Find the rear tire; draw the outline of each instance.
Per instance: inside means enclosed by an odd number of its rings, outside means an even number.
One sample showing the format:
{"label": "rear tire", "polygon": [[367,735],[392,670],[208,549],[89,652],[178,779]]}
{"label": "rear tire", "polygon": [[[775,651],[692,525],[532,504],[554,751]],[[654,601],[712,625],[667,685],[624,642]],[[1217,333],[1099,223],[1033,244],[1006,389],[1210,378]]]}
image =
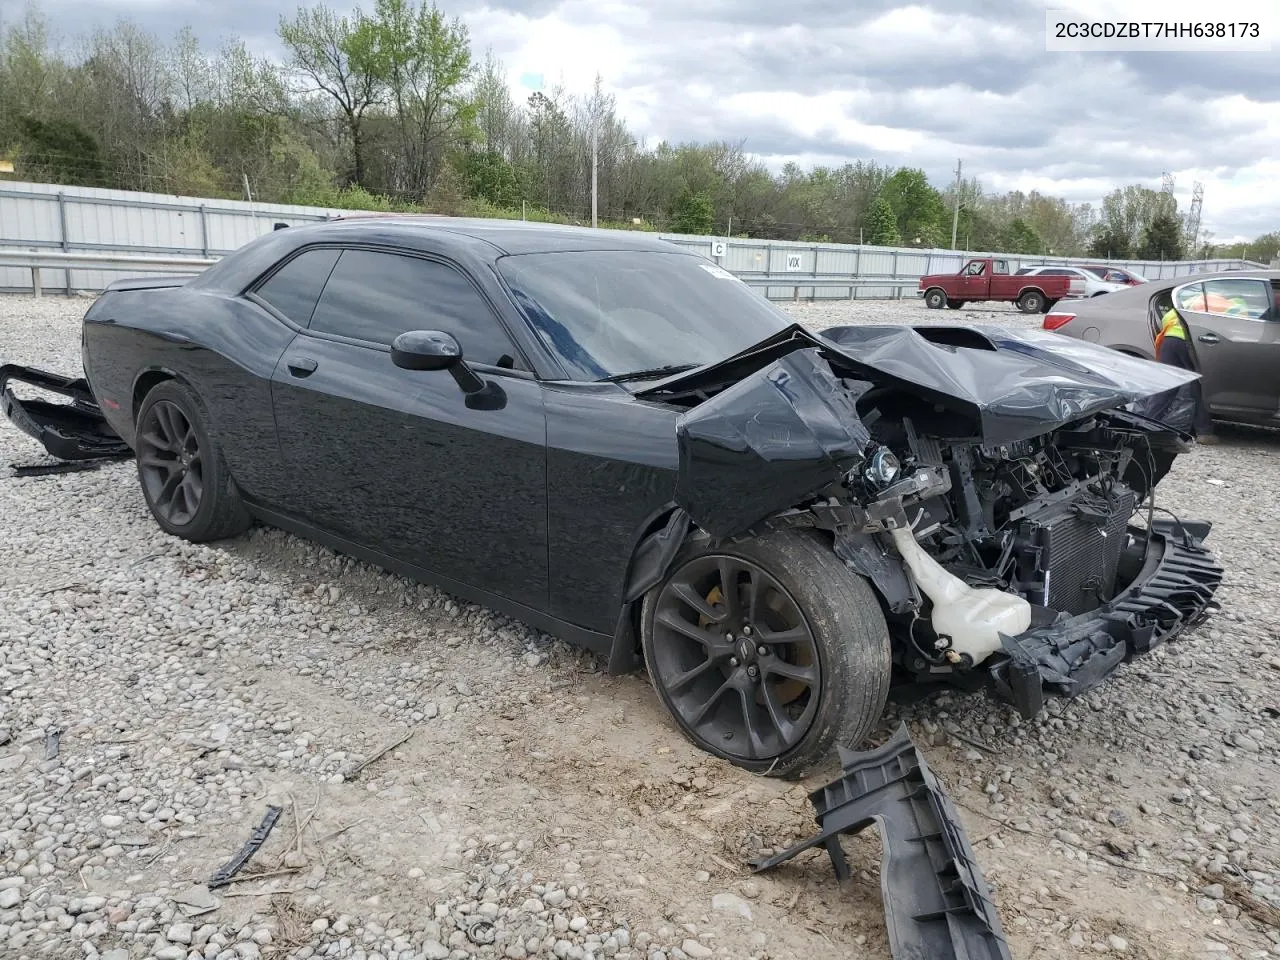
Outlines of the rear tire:
{"label": "rear tire", "polygon": [[234,537],[248,529],[252,521],[217,446],[209,434],[203,405],[191,389],[175,380],[165,380],[153,388],[144,399],[137,418],[136,461],[144,499],[157,523],[168,533],[195,543]]}
{"label": "rear tire", "polygon": [[1017,306],[1022,312],[1030,314],[1046,312],[1047,307],[1047,302],[1045,296],[1037,290],[1028,290],[1021,295],[1017,302]]}
{"label": "rear tire", "polygon": [[947,298],[945,292],[938,288],[932,288],[925,292],[924,301],[926,306],[930,309],[942,309],[947,302]]}
{"label": "rear tire", "polygon": [[[705,541],[683,547],[665,580],[646,594],[641,611],[641,638],[646,668],[659,697],[683,734],[699,748],[754,773],[794,779],[827,757],[834,743],[855,749],[873,729],[885,706],[891,674],[890,636],[877,597],[866,581],[848,569],[819,535],[784,528],[713,548]],[[737,589],[725,591],[726,581]]]}

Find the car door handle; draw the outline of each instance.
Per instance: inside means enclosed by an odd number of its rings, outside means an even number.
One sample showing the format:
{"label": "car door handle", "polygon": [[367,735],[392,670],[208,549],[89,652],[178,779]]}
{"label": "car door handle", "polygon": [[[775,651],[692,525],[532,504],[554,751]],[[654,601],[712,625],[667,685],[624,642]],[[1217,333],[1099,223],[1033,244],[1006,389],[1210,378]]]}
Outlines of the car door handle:
{"label": "car door handle", "polygon": [[288,368],[295,377],[306,377],[313,373],[317,368],[317,361],[308,357],[297,357],[291,359],[287,362]]}
{"label": "car door handle", "polygon": [[1222,338],[1215,334],[1211,333],[1206,333],[1199,336],[1198,341],[1209,344],[1214,344],[1222,342]]}

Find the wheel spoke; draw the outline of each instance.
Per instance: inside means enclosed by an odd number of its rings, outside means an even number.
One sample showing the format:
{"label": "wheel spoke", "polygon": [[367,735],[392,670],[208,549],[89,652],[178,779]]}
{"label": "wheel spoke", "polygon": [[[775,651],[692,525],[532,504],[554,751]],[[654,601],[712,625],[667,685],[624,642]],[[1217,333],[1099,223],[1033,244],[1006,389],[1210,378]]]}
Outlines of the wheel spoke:
{"label": "wheel spoke", "polygon": [[709,658],[690,669],[678,675],[666,683],[667,688],[672,694],[681,692],[697,679],[719,664],[721,658]]}
{"label": "wheel spoke", "polygon": [[761,665],[764,672],[769,675],[780,676],[803,683],[812,688],[816,681],[816,669],[812,666],[799,666],[771,658],[763,661]]}
{"label": "wheel spoke", "polygon": [[784,742],[791,744],[794,735],[795,725],[785,714],[781,705],[777,700],[775,687],[766,681],[762,685],[762,694],[767,711],[773,724],[781,736]]}
{"label": "wheel spoke", "polygon": [[753,717],[752,705],[746,691],[739,687],[737,691],[745,729],[747,735],[750,759],[756,759],[767,755],[767,748],[760,735]]}
{"label": "wheel spoke", "polygon": [[757,627],[755,637],[758,642],[768,645],[779,645],[801,643],[808,641],[810,637],[807,627],[802,625],[779,631],[775,631]]}
{"label": "wheel spoke", "polygon": [[731,680],[726,679],[702,704],[689,719],[690,725],[696,727],[702,724],[713,707],[718,704],[723,695],[733,686]]}
{"label": "wheel spoke", "polygon": [[748,587],[746,621],[751,624],[757,624],[761,615],[761,604],[768,587],[765,576],[760,570],[748,569]]}
{"label": "wheel spoke", "polygon": [[148,431],[144,432],[140,435],[140,439],[147,445],[153,448],[158,452],[172,452],[168,442],[160,434],[158,431]]}
{"label": "wheel spoke", "polygon": [[709,650],[719,646],[718,637],[710,631],[683,619],[673,611],[667,610],[660,610],[655,618],[661,624],[701,644]]}
{"label": "wheel spoke", "polygon": [[744,568],[735,560],[728,557],[721,557],[718,564],[722,593],[725,605],[725,616],[730,617],[736,617],[741,612],[741,598],[739,589],[738,578],[739,572]]}
{"label": "wheel spoke", "polygon": [[160,468],[169,472],[177,466],[177,460],[170,458],[160,457],[150,453],[145,453],[138,457],[141,466]]}
{"label": "wheel spoke", "polygon": [[718,609],[689,584],[685,583],[673,584],[673,591],[680,600],[700,615],[714,622],[722,621],[727,614],[724,610]]}
{"label": "wheel spoke", "polygon": [[180,453],[179,437],[181,432],[175,427],[171,406],[167,403],[158,403],[155,408],[156,418],[162,434],[165,438],[167,448]]}
{"label": "wheel spoke", "polygon": [[194,515],[199,506],[200,496],[199,481],[191,472],[187,472],[182,481],[179,488],[181,490],[186,510],[190,514]]}
{"label": "wheel spoke", "polygon": [[176,491],[180,488],[184,475],[180,470],[174,470],[165,480],[163,485],[156,498],[157,504],[164,508],[171,509]]}

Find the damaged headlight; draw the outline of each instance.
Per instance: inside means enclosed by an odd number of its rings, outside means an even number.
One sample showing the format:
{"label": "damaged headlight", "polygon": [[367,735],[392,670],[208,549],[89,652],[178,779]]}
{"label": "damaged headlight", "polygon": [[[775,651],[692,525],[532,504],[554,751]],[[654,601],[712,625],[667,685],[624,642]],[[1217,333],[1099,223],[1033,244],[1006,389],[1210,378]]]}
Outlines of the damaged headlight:
{"label": "damaged headlight", "polygon": [[899,476],[901,469],[901,464],[898,458],[888,447],[880,446],[874,453],[866,464],[863,474],[866,481],[874,490],[881,490],[889,485]]}

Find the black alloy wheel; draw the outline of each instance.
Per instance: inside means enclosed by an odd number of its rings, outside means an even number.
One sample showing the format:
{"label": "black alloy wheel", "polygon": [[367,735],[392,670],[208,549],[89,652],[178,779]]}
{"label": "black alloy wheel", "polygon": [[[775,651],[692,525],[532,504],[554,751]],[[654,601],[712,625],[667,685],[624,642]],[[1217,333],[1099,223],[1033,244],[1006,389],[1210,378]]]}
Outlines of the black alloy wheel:
{"label": "black alloy wheel", "polygon": [[162,400],[150,406],[144,420],[140,422],[136,450],[140,475],[147,498],[158,518],[176,527],[188,526],[194,519],[204,498],[204,469],[203,452],[194,427],[174,401]]}
{"label": "black alloy wheel", "polygon": [[796,601],[778,580],[756,563],[736,556],[707,554],[685,564],[666,583],[657,597],[652,629],[653,657],[659,681],[679,721],[699,740],[712,744],[731,759],[758,762],[782,755],[799,744],[812,725],[820,699],[821,661],[814,634]]}
{"label": "black alloy wheel", "polygon": [[219,449],[210,434],[205,407],[191,388],[171,379],[155,385],[144,397],[137,416],[135,447],[136,464],[143,495],[156,522],[168,533],[195,543],[234,537],[247,530],[253,521]]}

